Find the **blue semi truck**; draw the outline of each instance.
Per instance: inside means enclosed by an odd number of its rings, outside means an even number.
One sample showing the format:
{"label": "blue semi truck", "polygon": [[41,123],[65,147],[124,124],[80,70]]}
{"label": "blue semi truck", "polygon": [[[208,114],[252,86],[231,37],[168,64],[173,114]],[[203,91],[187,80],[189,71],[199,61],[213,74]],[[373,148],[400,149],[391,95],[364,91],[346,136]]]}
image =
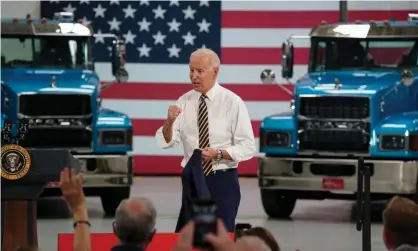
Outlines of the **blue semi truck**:
{"label": "blue semi truck", "polygon": [[[294,44],[297,39],[310,39],[310,47],[308,73],[296,82],[292,91],[284,85],[277,85],[293,95],[288,112],[267,116],[262,122],[260,129],[260,151],[264,156],[260,158],[258,174],[262,203],[267,215],[274,218],[285,218],[290,216],[298,199],[355,199],[357,187],[357,159],[362,156],[371,171],[371,200],[384,200],[393,195],[418,196],[418,26],[417,15],[410,15],[409,21],[397,21],[338,23],[329,24],[324,22],[313,28],[308,36],[293,36],[282,45],[282,78],[289,79],[293,78],[294,64]],[[271,69],[265,69],[260,76],[264,83],[276,83],[275,74]]]}
{"label": "blue semi truck", "polygon": [[[29,123],[27,135],[19,144],[27,149],[68,149],[79,161],[85,176],[84,188],[86,196],[100,196],[105,214],[113,214],[120,201],[130,196],[133,172],[133,160],[129,153],[132,151],[132,124],[130,118],[122,113],[104,108],[101,104],[100,93],[103,85],[95,71],[92,47],[94,35],[92,27],[75,21],[72,13],[56,13],[53,19],[33,19],[29,16],[22,19],[2,19],[1,28],[1,97],[2,127],[6,119],[17,125],[19,120],[24,119]],[[118,83],[125,83],[129,77],[125,67],[125,42],[112,34],[104,34],[105,38],[112,40],[111,66],[109,68]],[[60,190],[52,182],[44,191],[43,196],[60,196]]]}

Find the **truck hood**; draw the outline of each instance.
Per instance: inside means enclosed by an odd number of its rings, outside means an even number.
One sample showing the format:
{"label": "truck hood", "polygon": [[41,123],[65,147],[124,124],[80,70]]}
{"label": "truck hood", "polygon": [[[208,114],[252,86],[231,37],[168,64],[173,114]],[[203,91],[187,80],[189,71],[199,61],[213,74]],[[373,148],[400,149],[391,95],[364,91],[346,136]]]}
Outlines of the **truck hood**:
{"label": "truck hood", "polygon": [[[346,72],[332,72],[308,74],[297,83],[297,92],[300,94],[345,94],[368,95],[372,95],[380,91],[393,87],[400,79],[400,73],[398,72],[355,71],[348,71]],[[334,79],[338,78],[340,85],[339,90],[336,90],[334,80]]]}
{"label": "truck hood", "polygon": [[[86,94],[91,94],[95,92],[100,83],[97,74],[88,70],[71,70],[49,69],[2,69],[1,76],[2,83],[8,85],[16,94],[24,92],[49,93],[63,93]],[[56,84],[54,88],[50,83],[54,76],[56,79]]]}

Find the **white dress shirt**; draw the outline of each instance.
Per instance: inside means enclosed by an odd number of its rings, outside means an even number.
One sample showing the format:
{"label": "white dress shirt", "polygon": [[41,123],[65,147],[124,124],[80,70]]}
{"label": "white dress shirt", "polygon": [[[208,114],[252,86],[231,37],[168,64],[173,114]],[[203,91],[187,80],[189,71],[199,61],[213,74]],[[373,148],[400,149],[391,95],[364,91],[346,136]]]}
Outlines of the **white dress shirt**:
{"label": "white dress shirt", "polygon": [[[229,168],[237,168],[239,162],[251,159],[255,154],[256,149],[254,136],[248,111],[242,99],[234,93],[216,83],[208,92],[206,101],[208,113],[209,129],[209,143],[211,148],[224,150],[228,152],[233,160],[222,160],[218,162],[214,159],[212,167],[214,171]],[[165,149],[180,145],[182,143],[184,153],[184,157],[181,163],[182,168],[186,165],[193,153],[194,149],[199,148],[198,119],[198,114],[199,100],[201,93],[192,90],[178,98],[177,105],[183,110],[173,124],[173,130],[171,142],[166,143],[163,133],[163,127],[159,128],[156,133],[156,138],[158,146]]]}

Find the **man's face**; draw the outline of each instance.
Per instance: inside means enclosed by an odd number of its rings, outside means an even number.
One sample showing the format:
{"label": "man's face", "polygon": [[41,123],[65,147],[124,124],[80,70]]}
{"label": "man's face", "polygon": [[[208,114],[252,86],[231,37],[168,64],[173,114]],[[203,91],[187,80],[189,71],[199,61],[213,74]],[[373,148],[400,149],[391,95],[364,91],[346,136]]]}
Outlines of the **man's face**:
{"label": "man's face", "polygon": [[212,67],[210,59],[208,56],[201,56],[195,55],[190,58],[190,65],[189,63],[190,71],[190,79],[192,83],[193,89],[198,92],[205,93],[214,85],[217,75],[218,71],[218,67]]}

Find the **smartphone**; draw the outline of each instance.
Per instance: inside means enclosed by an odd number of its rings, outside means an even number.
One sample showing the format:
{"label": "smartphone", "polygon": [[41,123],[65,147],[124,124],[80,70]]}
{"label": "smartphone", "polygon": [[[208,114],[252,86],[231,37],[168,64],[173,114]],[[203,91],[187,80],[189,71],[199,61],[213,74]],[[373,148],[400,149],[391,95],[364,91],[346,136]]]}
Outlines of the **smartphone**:
{"label": "smartphone", "polygon": [[192,218],[194,222],[195,226],[193,238],[193,246],[197,248],[212,248],[211,244],[204,239],[205,235],[209,233],[216,234],[217,230],[217,218],[216,214],[217,208],[215,202],[211,200],[197,200],[193,202],[192,209]]}

